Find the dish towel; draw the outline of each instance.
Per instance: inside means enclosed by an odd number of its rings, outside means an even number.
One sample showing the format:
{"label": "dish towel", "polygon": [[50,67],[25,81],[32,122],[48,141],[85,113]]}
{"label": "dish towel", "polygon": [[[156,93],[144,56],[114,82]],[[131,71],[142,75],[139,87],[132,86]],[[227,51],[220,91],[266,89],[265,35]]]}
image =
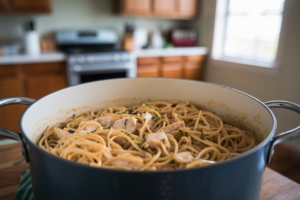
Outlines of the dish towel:
{"label": "dish towel", "polygon": [[21,174],[20,187],[18,189],[14,198],[14,200],[35,200],[33,190],[31,181],[30,170],[28,169]]}

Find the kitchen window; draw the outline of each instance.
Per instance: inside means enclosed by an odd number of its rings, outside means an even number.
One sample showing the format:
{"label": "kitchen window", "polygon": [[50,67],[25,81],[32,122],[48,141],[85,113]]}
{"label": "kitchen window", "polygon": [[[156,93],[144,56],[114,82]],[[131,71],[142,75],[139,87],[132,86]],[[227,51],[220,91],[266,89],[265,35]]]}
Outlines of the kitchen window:
{"label": "kitchen window", "polygon": [[281,29],[282,16],[285,0],[217,0],[216,14],[215,19],[215,24],[213,40],[212,56],[214,60],[225,61],[270,68],[275,67],[279,40]]}

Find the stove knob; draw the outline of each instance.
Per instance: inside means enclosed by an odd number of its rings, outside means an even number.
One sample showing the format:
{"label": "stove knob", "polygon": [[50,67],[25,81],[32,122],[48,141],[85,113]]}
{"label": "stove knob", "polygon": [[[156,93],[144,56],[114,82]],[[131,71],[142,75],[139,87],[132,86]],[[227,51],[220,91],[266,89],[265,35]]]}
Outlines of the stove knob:
{"label": "stove knob", "polygon": [[129,56],[128,55],[124,53],[123,55],[122,53],[122,61],[126,61],[129,60]]}
{"label": "stove knob", "polygon": [[114,54],[113,57],[113,61],[117,62],[120,61],[121,57],[119,54]]}
{"label": "stove knob", "polygon": [[87,62],[91,63],[95,61],[93,60],[95,60],[93,55],[88,55],[86,59],[87,61]]}
{"label": "stove knob", "polygon": [[84,56],[78,56],[77,58],[77,62],[80,63],[86,62],[85,61],[85,60]]}

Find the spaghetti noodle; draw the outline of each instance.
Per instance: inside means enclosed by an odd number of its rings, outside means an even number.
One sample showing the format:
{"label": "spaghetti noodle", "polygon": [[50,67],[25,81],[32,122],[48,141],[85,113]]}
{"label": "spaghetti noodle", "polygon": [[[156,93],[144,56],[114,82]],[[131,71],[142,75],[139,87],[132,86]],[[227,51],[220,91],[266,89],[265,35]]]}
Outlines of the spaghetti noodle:
{"label": "spaghetti noodle", "polygon": [[70,118],[66,120],[48,127],[38,143],[40,147],[53,154],[69,160],[94,166],[108,168],[131,170],[161,170],[168,169],[187,168],[211,164],[236,156],[252,148],[257,145],[257,141],[251,132],[226,124],[216,115],[188,102],[168,101],[151,101],[146,103],[127,107],[108,107],[107,109],[87,112],[74,115]]}

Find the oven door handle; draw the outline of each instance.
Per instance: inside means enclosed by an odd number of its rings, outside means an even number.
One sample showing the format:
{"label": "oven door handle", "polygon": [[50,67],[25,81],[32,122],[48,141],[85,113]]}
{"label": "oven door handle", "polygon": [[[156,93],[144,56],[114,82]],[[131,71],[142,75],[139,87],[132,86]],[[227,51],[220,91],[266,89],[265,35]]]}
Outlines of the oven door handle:
{"label": "oven door handle", "polygon": [[94,66],[90,67],[90,66],[83,67],[80,65],[76,65],[71,68],[71,72],[75,73],[90,72],[108,71],[125,70],[132,69],[133,66],[128,64],[124,64],[120,65],[112,65],[96,67]]}

